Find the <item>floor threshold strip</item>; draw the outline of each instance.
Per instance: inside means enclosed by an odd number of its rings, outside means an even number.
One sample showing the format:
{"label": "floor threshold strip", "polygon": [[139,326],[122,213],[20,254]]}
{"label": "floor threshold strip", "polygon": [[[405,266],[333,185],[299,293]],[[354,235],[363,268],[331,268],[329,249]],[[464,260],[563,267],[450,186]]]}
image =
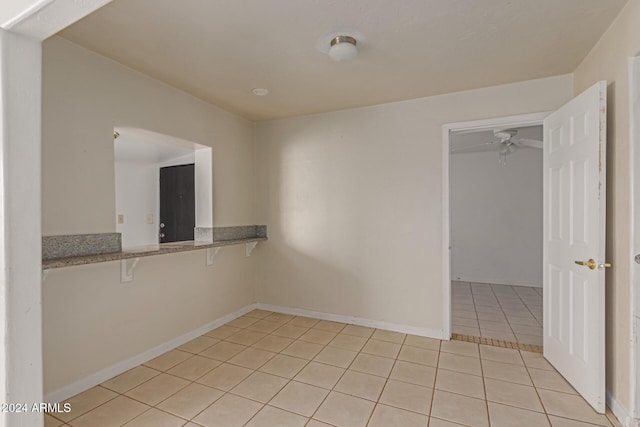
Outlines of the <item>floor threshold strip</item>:
{"label": "floor threshold strip", "polygon": [[543,354],[543,348],[542,346],[527,344],[496,339],[484,337],[478,337],[476,336],[453,333],[451,337],[452,340],[462,341],[475,343],[498,347],[514,349],[539,353]]}

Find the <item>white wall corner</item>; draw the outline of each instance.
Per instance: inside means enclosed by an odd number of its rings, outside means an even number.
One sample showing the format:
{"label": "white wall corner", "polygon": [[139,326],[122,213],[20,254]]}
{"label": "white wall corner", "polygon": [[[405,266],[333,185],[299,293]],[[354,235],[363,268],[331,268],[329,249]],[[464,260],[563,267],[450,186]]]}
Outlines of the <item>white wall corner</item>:
{"label": "white wall corner", "polygon": [[[0,347],[0,400],[7,403],[30,402],[37,403],[43,400],[42,330],[41,209],[41,171],[42,47],[40,42],[111,1],[107,0],[4,0],[0,13],[0,299],[1,303],[0,340],[13,345]],[[0,414],[0,425],[43,425],[43,413],[4,413]]]}
{"label": "white wall corner", "polygon": [[442,286],[443,332],[443,337],[448,340],[451,338],[452,325],[451,292],[451,240],[450,217],[450,157],[449,150],[451,125],[443,125],[442,129],[442,226],[442,277],[443,281]]}
{"label": "white wall corner", "polygon": [[28,37],[35,40],[42,41],[107,4],[113,0],[33,0],[29,1],[21,0],[9,0],[13,7],[13,16],[1,16],[0,28]]}
{"label": "white wall corner", "polygon": [[[42,402],[42,324],[41,287],[42,283],[41,256],[41,172],[40,168],[41,46],[39,42],[0,29],[0,305],[0,341],[11,344],[0,347],[0,401],[8,403],[17,402]],[[42,414],[35,413],[18,414],[2,412],[0,416],[0,425],[42,425]]]}
{"label": "white wall corner", "polygon": [[640,427],[640,419],[633,419],[629,410],[613,395],[611,391],[607,389],[606,392],[606,405],[607,405],[623,427]]}
{"label": "white wall corner", "polygon": [[195,225],[199,228],[208,228],[213,227],[213,198],[212,194],[213,180],[213,151],[210,147],[195,149],[195,186],[196,200]]}

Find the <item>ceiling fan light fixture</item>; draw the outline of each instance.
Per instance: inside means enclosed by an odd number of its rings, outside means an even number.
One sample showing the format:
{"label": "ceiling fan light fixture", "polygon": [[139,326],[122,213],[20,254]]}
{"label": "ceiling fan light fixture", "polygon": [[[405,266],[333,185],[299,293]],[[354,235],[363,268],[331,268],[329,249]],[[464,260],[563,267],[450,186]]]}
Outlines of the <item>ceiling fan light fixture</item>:
{"label": "ceiling fan light fixture", "polygon": [[268,95],[269,92],[268,89],[264,88],[254,88],[252,91],[253,94],[257,96],[264,96]]}
{"label": "ceiling fan light fixture", "polygon": [[499,131],[494,131],[494,136],[501,142],[506,142],[510,140],[511,138],[517,134],[517,130],[501,130]]}
{"label": "ceiling fan light fixture", "polygon": [[358,52],[356,39],[350,36],[337,36],[331,40],[330,44],[329,55],[333,61],[339,62],[351,60],[357,57]]}

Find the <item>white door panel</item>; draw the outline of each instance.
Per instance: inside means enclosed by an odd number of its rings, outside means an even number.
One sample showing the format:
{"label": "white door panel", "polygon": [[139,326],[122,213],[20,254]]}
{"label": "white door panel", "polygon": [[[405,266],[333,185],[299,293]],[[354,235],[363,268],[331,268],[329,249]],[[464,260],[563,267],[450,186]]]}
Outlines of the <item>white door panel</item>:
{"label": "white door panel", "polygon": [[633,219],[633,236],[634,258],[631,271],[634,300],[633,305],[633,321],[634,365],[635,376],[632,373],[635,384],[631,389],[635,396],[633,400],[635,406],[631,415],[636,418],[640,419],[640,341],[639,337],[640,331],[640,265],[640,220],[640,97],[640,56],[636,56],[630,60],[629,74],[631,78],[631,90],[630,95],[632,102],[631,128],[632,132],[631,151],[631,168],[633,179],[632,183],[633,195],[632,203]]}
{"label": "white door panel", "polygon": [[593,259],[597,264],[604,263],[605,247],[605,178],[606,82],[600,82],[545,119],[544,126],[544,247],[544,355],[589,403],[599,412],[605,413],[605,388],[604,331],[605,325],[604,272],[603,267],[590,268],[574,262]]}

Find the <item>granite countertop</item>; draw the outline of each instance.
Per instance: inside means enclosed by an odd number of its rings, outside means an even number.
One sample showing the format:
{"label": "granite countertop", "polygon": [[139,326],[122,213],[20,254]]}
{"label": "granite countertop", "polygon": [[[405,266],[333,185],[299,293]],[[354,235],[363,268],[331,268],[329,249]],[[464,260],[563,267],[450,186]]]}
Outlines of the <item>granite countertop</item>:
{"label": "granite countertop", "polygon": [[268,239],[265,237],[250,237],[244,238],[225,240],[210,242],[189,241],[145,246],[121,251],[101,254],[61,258],[42,260],[42,269],[44,270],[112,261],[159,255],[177,252],[181,252],[248,243],[263,241]]}

